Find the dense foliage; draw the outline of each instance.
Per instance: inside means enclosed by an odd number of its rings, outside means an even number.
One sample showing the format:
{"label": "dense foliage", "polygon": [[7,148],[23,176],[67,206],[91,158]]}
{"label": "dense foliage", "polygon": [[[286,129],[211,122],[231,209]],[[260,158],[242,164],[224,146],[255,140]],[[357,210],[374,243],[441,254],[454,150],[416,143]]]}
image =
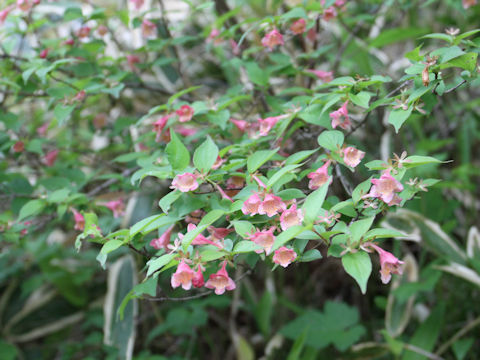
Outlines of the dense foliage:
{"label": "dense foliage", "polygon": [[0,12],[0,273],[0,352],[5,359],[55,358],[216,359],[300,359],[332,358],[475,359],[480,347],[478,340],[479,310],[469,305],[480,287],[480,234],[478,230],[478,131],[480,29],[475,29],[480,10],[476,1],[354,0],[292,1],[143,1],[87,1],[7,0]]}

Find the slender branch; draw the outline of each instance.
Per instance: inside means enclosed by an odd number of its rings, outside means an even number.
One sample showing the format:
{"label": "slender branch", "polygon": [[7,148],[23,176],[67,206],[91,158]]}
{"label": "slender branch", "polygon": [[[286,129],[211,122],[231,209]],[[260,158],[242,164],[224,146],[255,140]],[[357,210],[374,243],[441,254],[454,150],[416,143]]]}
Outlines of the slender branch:
{"label": "slender branch", "polygon": [[[86,194],[89,198],[97,194],[106,188],[115,183],[119,180],[118,178],[114,178],[106,181],[90,191]],[[124,170],[121,174],[122,178],[128,176],[135,171],[138,170],[138,167],[133,168]]]}
{"label": "slender branch", "polygon": [[468,332],[477,326],[480,325],[480,317],[477,317],[477,318],[470,322],[456,333],[435,352],[436,355],[440,355],[444,353],[449,347]]}
{"label": "slender branch", "polygon": [[404,344],[404,348],[424,356],[432,360],[443,360],[445,359],[435,354],[429,352],[423,349],[411,344]]}
{"label": "slender branch", "polygon": [[464,80],[452,88],[445,91],[444,94],[449,93],[454,91],[461,86],[466,83],[468,82],[465,80]]}

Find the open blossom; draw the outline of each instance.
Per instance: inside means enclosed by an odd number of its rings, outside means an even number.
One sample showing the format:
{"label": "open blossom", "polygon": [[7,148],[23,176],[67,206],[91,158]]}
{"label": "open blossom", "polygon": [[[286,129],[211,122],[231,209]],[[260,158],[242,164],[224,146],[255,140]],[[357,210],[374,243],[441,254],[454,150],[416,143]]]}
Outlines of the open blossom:
{"label": "open blossom", "polygon": [[244,132],[246,131],[249,125],[249,122],[242,120],[230,119],[230,121],[240,130],[238,131]]}
{"label": "open blossom", "polygon": [[128,54],[127,56],[126,54],[127,63],[131,71],[135,71],[136,69],[136,68],[135,64],[140,63],[140,59],[139,56],[130,54]]}
{"label": "open blossom", "polygon": [[286,210],[286,205],[282,200],[281,198],[272,194],[266,194],[264,199],[260,204],[258,207],[258,213],[262,215],[266,214],[269,218],[281,212]]}
{"label": "open blossom", "polygon": [[260,136],[267,136],[271,129],[275,126],[277,122],[289,116],[287,115],[279,115],[279,116],[264,118],[266,119],[258,119],[259,127],[260,133],[259,131]]}
{"label": "open blossom", "polygon": [[403,191],[403,185],[391,175],[389,170],[388,170],[383,172],[383,173],[379,179],[372,179],[371,181],[373,185],[367,197],[375,197],[380,199],[389,205],[397,205],[401,199],[394,193]]}
{"label": "open blossom", "polygon": [[266,255],[269,255],[276,238],[273,234],[275,227],[271,227],[269,230],[265,230],[259,231],[258,228],[255,233],[250,235],[249,238],[251,240],[256,244],[262,247],[264,249],[259,249],[254,251],[257,253],[261,253],[265,250]]}
{"label": "open blossom", "polygon": [[113,200],[101,205],[105,206],[113,212],[113,216],[116,218],[121,217],[125,212],[125,205],[123,199],[119,199],[117,200]]}
{"label": "open blossom", "polygon": [[227,262],[224,260],[222,267],[215,274],[211,274],[208,280],[205,285],[206,288],[215,289],[215,294],[219,295],[223,294],[227,290],[234,290],[236,287],[235,283],[229,276],[227,272],[226,267]]}
{"label": "open blossom", "polygon": [[355,167],[359,164],[365,155],[365,152],[359,150],[353,147],[347,147],[342,151],[343,153],[343,159],[344,161],[348,166]]}
{"label": "open blossom", "polygon": [[172,288],[176,288],[180,286],[185,290],[189,290],[191,288],[193,279],[195,274],[193,270],[187,265],[183,259],[182,259],[177,268],[176,272],[172,275],[171,280],[171,284]]}
{"label": "open blossom", "polygon": [[29,11],[33,5],[33,2],[30,0],[17,0],[17,4],[18,8],[25,12]]}
{"label": "open blossom", "polygon": [[305,71],[312,73],[315,75],[322,81],[327,83],[333,80],[333,71],[326,71],[309,69]]}
{"label": "open blossom", "polygon": [[148,38],[156,35],[156,25],[152,22],[146,19],[145,18],[142,22],[141,27],[142,36],[146,38]]}
{"label": "open blossom", "polygon": [[197,270],[194,274],[192,281],[192,284],[195,288],[199,288],[203,287],[205,283],[203,275],[203,269],[201,265],[200,265]]}
{"label": "open blossom", "polygon": [[18,152],[16,153],[22,152],[24,151],[25,145],[23,141],[17,141],[13,146],[12,148],[14,152]]}
{"label": "open blossom", "polygon": [[156,120],[153,124],[153,131],[156,132],[156,137],[155,141],[159,143],[162,138],[162,133],[170,117],[174,115],[172,114],[168,114]]}
{"label": "open blossom", "polygon": [[348,103],[348,101],[346,101],[339,109],[330,113],[329,115],[331,119],[331,124],[334,129],[338,126],[339,126],[343,129],[349,129],[351,125],[350,119],[349,119],[347,107]]}
{"label": "open blossom", "polygon": [[75,226],[74,225],[74,230],[83,231],[85,226],[85,220],[83,215],[75,209],[73,208],[71,208],[71,210],[74,216]]}
{"label": "open blossom", "polygon": [[303,220],[303,213],[301,209],[297,209],[297,208],[296,204],[294,204],[287,210],[286,210],[281,214],[280,219],[280,223],[282,230],[286,230],[290,227],[297,225],[301,225]]}
{"label": "open blossom", "polygon": [[171,225],[159,238],[152,239],[149,245],[158,250],[163,248],[166,252],[167,250],[167,246],[170,244],[172,231],[175,225]]}
{"label": "open blossom", "polygon": [[253,215],[258,214],[260,203],[261,205],[262,201],[258,194],[259,193],[253,193],[244,203],[241,210],[246,216],[248,214]]}
{"label": "open blossom", "polygon": [[397,274],[401,275],[403,273],[403,269],[401,265],[405,263],[404,262],[395,257],[393,254],[385,250],[374,244],[370,244],[370,248],[371,247],[377,251],[380,259],[380,264],[381,268],[380,270],[381,280],[385,285],[389,282],[391,278],[391,274]]}
{"label": "open blossom", "polygon": [[210,234],[212,238],[213,239],[220,240],[225,238],[229,234],[235,230],[232,228],[218,228],[211,226],[210,225],[207,229],[207,230]]}
{"label": "open blossom", "polygon": [[196,190],[199,186],[199,185],[197,181],[197,175],[191,173],[185,172],[187,173],[180,174],[175,177],[172,182],[172,186],[170,188],[178,190],[182,192],[187,192]]}
{"label": "open blossom", "polygon": [[46,154],[44,158],[45,162],[46,162],[47,166],[53,166],[56,161],[59,151],[58,149],[54,149]]}
{"label": "open blossom", "polygon": [[328,21],[335,18],[337,16],[337,12],[335,8],[335,7],[332,6],[324,10],[323,15],[323,19],[326,21]]}
{"label": "open blossom", "polygon": [[331,180],[330,179],[328,172],[328,166],[330,165],[330,161],[327,161],[327,162],[315,171],[308,174],[307,176],[310,180],[308,185],[309,189],[314,190],[319,188],[327,182]]}
{"label": "open blossom", "polygon": [[284,246],[282,246],[274,252],[273,261],[275,263],[285,268],[290,264],[296,259],[297,255],[295,251]]}
{"label": "open blossom", "polygon": [[138,11],[144,4],[144,0],[130,0],[130,2],[134,4],[135,7]]}
{"label": "open blossom", "polygon": [[85,38],[89,36],[91,29],[90,27],[86,26],[82,26],[76,33],[76,35],[80,38]]}
{"label": "open blossom", "polygon": [[215,170],[216,170],[222,166],[225,162],[226,160],[221,158],[220,156],[217,156],[215,163],[212,165],[212,169]]}
{"label": "open blossom", "polygon": [[188,105],[183,105],[177,110],[176,111],[177,116],[178,115],[180,123],[181,122],[187,122],[191,120],[194,114],[194,109]]}
{"label": "open blossom", "polygon": [[298,35],[304,33],[306,29],[306,21],[302,18],[293,23],[290,27],[290,30],[296,35]]}
{"label": "open blossom", "polygon": [[223,41],[223,40],[220,36],[219,38],[220,32],[218,29],[212,29],[206,41],[209,42],[213,42],[214,45],[217,45]]}
{"label": "open blossom", "polygon": [[282,34],[276,29],[274,29],[265,35],[262,40],[262,46],[267,47],[271,50],[276,46],[279,45],[283,45],[284,43]]}
{"label": "open blossom", "polygon": [[477,4],[477,0],[462,0],[462,4],[465,10],[466,9],[467,9]]}

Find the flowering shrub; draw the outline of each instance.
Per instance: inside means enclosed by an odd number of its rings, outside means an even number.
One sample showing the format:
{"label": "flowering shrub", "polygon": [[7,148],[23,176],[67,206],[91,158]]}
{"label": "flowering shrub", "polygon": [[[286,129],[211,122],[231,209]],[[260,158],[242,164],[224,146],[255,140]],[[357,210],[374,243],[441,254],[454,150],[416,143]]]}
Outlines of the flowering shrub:
{"label": "flowering shrub", "polygon": [[[136,253],[141,282],[130,287],[119,309],[121,315],[131,299],[156,297],[159,278],[168,278],[172,288],[221,295],[239,288],[238,269],[247,269],[247,274],[263,263],[277,272],[301,262],[321,261],[324,256],[336,258],[365,295],[371,272],[374,251],[381,266],[376,280],[387,284],[395,273],[401,276],[404,264],[402,252],[389,253],[385,239],[406,237],[405,232],[380,222],[429,190],[439,180],[422,176],[425,170],[450,160],[443,153],[437,158],[404,142],[399,155],[392,153],[395,148],[363,128],[381,128],[400,137],[406,122],[431,118],[442,97],[468,86],[478,86],[478,30],[408,35],[429,44],[406,52],[402,66],[403,74],[394,79],[371,67],[354,66],[346,54],[349,41],[361,41],[361,35],[343,22],[351,17],[380,9],[353,1],[294,1],[267,14],[246,18],[240,7],[230,11],[224,1],[216,2],[219,15],[197,28],[186,21],[172,24],[161,0],[159,7],[143,1],[130,1],[128,10],[114,12],[93,4],[66,5],[60,2],[26,0],[6,2],[0,14],[1,57],[0,111],[3,196],[8,203],[0,218],[3,241],[14,246],[24,243],[26,234],[46,235],[56,228],[75,236],[75,249],[80,252],[94,249],[102,267],[123,251]],[[326,35],[338,31],[342,24],[352,33],[337,49]],[[192,18],[203,13],[208,4],[191,3]],[[463,8],[475,7],[477,1],[462,1]],[[381,39],[380,35],[369,44],[372,50]],[[145,202],[140,194],[150,194]]]}

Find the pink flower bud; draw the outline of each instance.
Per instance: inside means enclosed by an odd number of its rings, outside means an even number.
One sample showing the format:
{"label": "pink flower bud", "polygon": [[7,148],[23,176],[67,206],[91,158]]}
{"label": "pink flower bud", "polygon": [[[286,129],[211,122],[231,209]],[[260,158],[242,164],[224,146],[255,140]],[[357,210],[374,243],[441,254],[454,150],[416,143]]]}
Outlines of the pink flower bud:
{"label": "pink flower bud", "polygon": [[196,190],[199,186],[197,179],[198,176],[194,174],[186,172],[182,174],[178,175],[173,179],[172,184],[170,188],[178,190],[182,192],[187,192]]}
{"label": "pink flower bud", "polygon": [[477,0],[462,0],[462,4],[465,10],[466,9],[467,9],[477,4]]}
{"label": "pink flower bud", "polygon": [[58,148],[47,153],[44,158],[45,162],[49,167],[53,166],[56,161],[59,152]]}
{"label": "pink flower bud", "polygon": [[275,126],[277,122],[289,116],[287,115],[282,115],[274,117],[270,117],[263,119],[258,119],[259,127],[260,133],[259,131],[260,136],[267,136],[271,129]]}
{"label": "pink flower bud", "polygon": [[123,199],[119,199],[117,200],[113,200],[103,204],[101,204],[109,209],[113,212],[113,216],[116,218],[123,216],[125,212],[125,205]]}
{"label": "pink flower bud", "polygon": [[66,45],[70,45],[71,46],[75,44],[75,40],[71,38],[66,40],[65,40],[64,44]]}
{"label": "pink flower bud", "polygon": [[205,285],[206,288],[215,289],[215,294],[221,295],[227,290],[234,290],[236,287],[235,283],[229,276],[226,270],[227,261],[224,261],[222,267],[216,273],[211,275]]}
{"label": "pink flower bud", "polygon": [[333,72],[331,71],[314,70],[308,69],[310,70],[305,70],[317,76],[319,80],[320,80],[327,83],[333,80]]}
{"label": "pink flower bud", "polygon": [[13,146],[12,148],[14,152],[19,153],[24,151],[25,147],[24,142],[22,141],[17,141]]}
{"label": "pink flower bud", "polygon": [[83,215],[74,208],[71,208],[71,210],[74,216],[75,226],[74,225],[74,230],[83,231],[85,226],[85,220]]}
{"label": "pink flower bud", "polygon": [[82,90],[80,91],[73,97],[73,101],[77,102],[81,102],[86,99],[86,94],[85,90]]}
{"label": "pink flower bud", "polygon": [[284,246],[282,246],[274,252],[273,261],[275,263],[285,268],[290,264],[296,259],[297,255],[295,251]]}
{"label": "pink flower bud", "polygon": [[48,49],[44,49],[40,52],[39,57],[43,59],[45,59],[48,55],[49,49],[47,48]]}
{"label": "pink flower bud", "polygon": [[37,129],[37,134],[41,136],[45,136],[48,129],[49,123],[47,122],[45,123],[41,126],[38,128]]}
{"label": "pink flower bud", "polygon": [[205,283],[201,266],[199,266],[193,277],[192,281],[192,285],[196,288],[200,288],[203,287]]}
{"label": "pink flower bud", "polygon": [[126,54],[127,63],[131,71],[135,71],[136,69],[136,68],[135,64],[140,63],[140,58],[136,55],[128,54],[127,56]]}
{"label": "pink flower bud", "polygon": [[326,21],[328,21],[335,18],[337,16],[337,12],[335,8],[335,7],[332,6],[324,10],[323,15],[323,19]]}

